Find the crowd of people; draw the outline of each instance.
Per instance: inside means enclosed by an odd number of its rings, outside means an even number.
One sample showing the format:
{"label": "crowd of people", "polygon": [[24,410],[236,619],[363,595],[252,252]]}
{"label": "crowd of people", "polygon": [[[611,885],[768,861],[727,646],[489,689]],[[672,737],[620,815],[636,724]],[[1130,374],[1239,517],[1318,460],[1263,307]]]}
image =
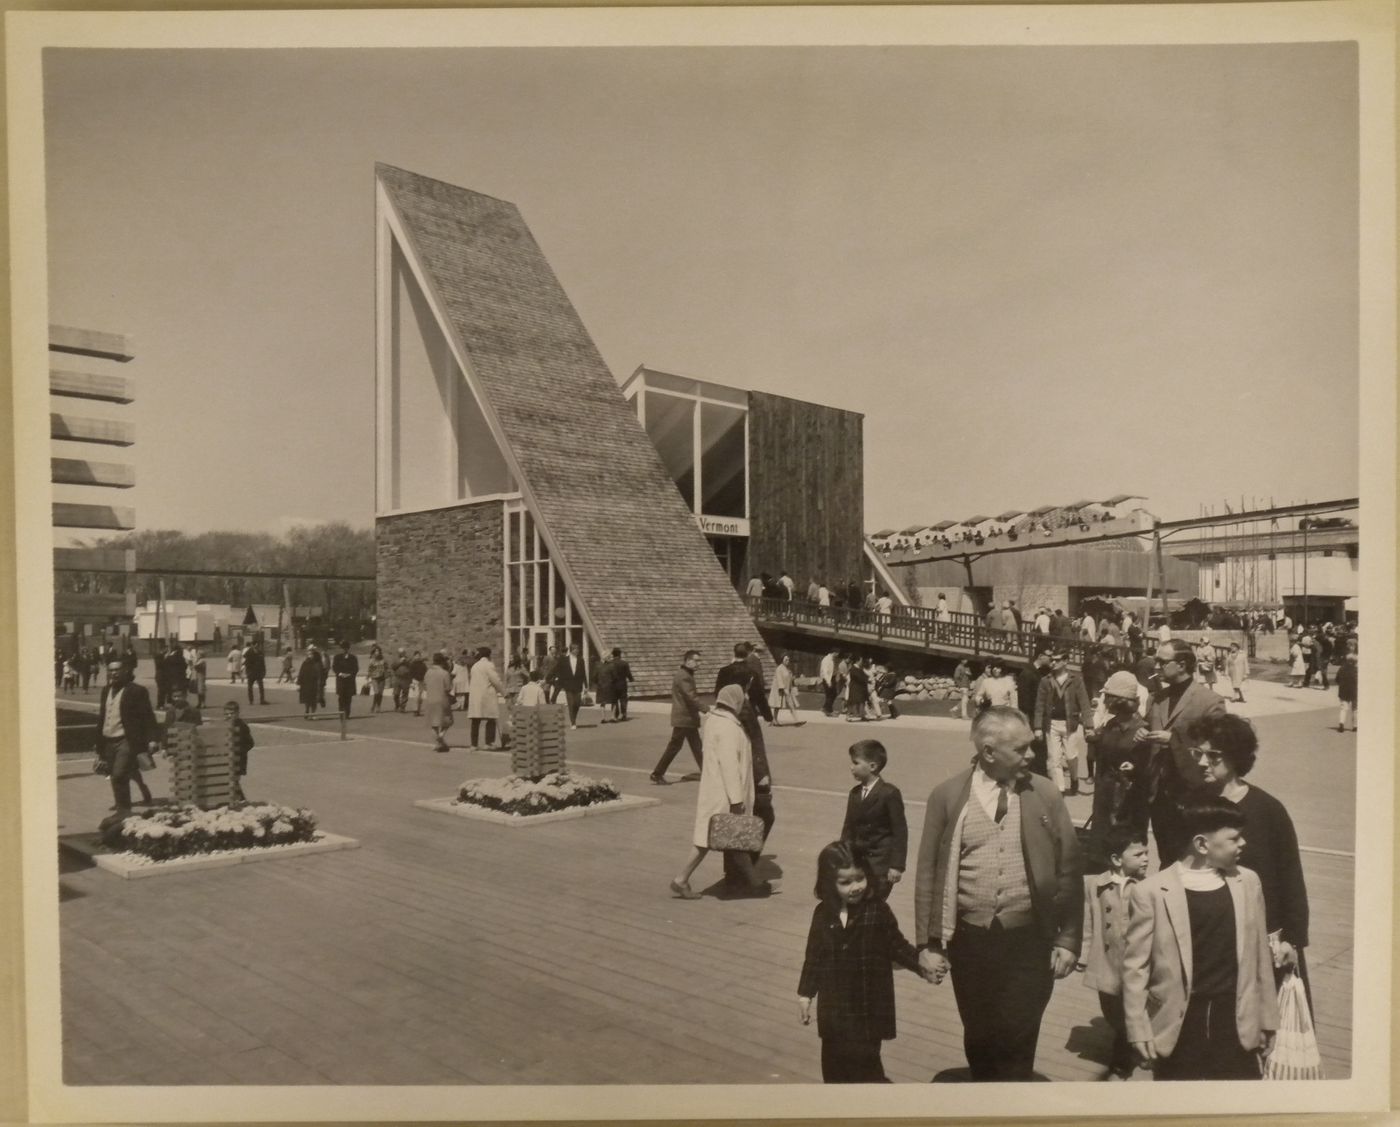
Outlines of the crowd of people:
{"label": "crowd of people", "polygon": [[[1055,982],[1080,969],[1114,1035],[1107,1077],[1124,1080],[1145,1067],[1159,1080],[1256,1079],[1265,1074],[1279,1024],[1279,993],[1296,977],[1307,996],[1308,901],[1296,832],[1284,804],[1247,780],[1259,753],[1258,734],[1202,677],[1197,645],[1171,638],[1130,667],[1108,669],[1094,693],[1052,642],[1015,675],[996,659],[988,661],[973,702],[971,766],[938,785],[928,797],[922,836],[912,851],[901,792],[885,778],[890,755],[878,740],[859,740],[848,749],[854,785],[838,835],[817,857],[814,908],[798,990],[798,1017],[806,1025],[816,1009],[823,1078],[829,1082],[885,1082],[880,1045],[895,1036],[893,972],[903,966],[936,985],[950,977],[972,1080],[1032,1080],[1041,1021]],[[724,853],[726,896],[766,897],[772,890],[756,866],[775,819],[762,722],[772,722],[756,652],[741,644],[716,681],[714,706],[705,714],[695,690],[696,651],[687,651],[672,686],[672,736],[651,776],[659,784],[683,743],[688,743],[701,774],[690,852],[669,888],[677,899],[699,900],[690,879],[710,851]],[[907,941],[886,901],[914,857],[914,941]],[[1094,800],[1090,822],[1076,831],[1064,799],[1078,790],[1080,759]],[[828,700],[842,656],[834,653],[822,676]],[[1149,875],[1150,840],[1160,867]],[[1344,662],[1355,672],[1355,645]]]}
{"label": "crowd of people", "polygon": [[[1045,642],[1021,669],[993,656],[976,673],[966,660],[955,670],[959,715],[971,721],[972,762],[929,793],[920,838],[912,842],[900,789],[886,778],[891,756],[879,740],[859,739],[848,750],[852,780],[842,823],[816,858],[815,900],[798,989],[798,1019],[817,1022],[823,1078],[829,1082],[885,1082],[880,1045],[896,1035],[893,973],[906,968],[936,987],[950,979],[970,1077],[978,1082],[1031,1080],[1042,1019],[1056,982],[1080,969],[1114,1035],[1107,1076],[1122,1080],[1147,1067],[1158,1080],[1251,1079],[1263,1076],[1279,1025],[1278,993],[1295,977],[1307,993],[1308,898],[1296,832],[1284,804],[1248,780],[1261,751],[1254,725],[1229,709],[1219,679],[1242,701],[1249,668],[1236,642],[1225,657],[1209,640],[1160,639],[1151,656],[1117,639],[1143,639],[1131,622],[1101,623],[1039,608],[1030,626]],[[725,896],[763,899],[774,892],[759,863],[776,821],[773,777],[763,729],[798,711],[791,659],[783,656],[768,689],[760,647],[741,642],[716,677],[708,710],[695,683],[701,653],[685,651],[672,681],[670,736],[649,778],[659,786],[684,745],[700,773],[689,851],[669,888],[676,899],[700,900],[690,880],[710,852],[721,853]],[[458,710],[471,722],[471,746],[497,746],[497,722],[513,703],[540,704],[563,698],[572,725],[590,687],[609,721],[625,722],[632,669],[618,647],[587,669],[578,644],[532,661],[515,654],[499,674],[489,647],[430,654],[371,647],[365,674],[346,640],[329,662],[310,645],[294,675],[307,716],[324,707],[331,676],[340,712],[348,715],[357,694],[377,713],[389,689],[395,711],[426,715],[440,752]],[[151,800],[141,772],[161,738],[158,718],[198,722],[207,680],[195,653],[168,642],[156,657],[157,702],[135,681],[133,657],[109,653],[98,716],[98,760],[110,777],[117,816],[132,809],[131,785]],[[821,662],[822,712],[854,722],[888,716],[894,678],[870,657],[833,650]],[[1357,640],[1354,631],[1299,628],[1296,647],[1310,640],[1316,665],[1336,664],[1342,726],[1356,727]],[[265,661],[256,639],[229,666],[230,680],[261,688]],[[913,938],[907,940],[887,900],[913,864]],[[1092,794],[1092,816],[1077,830],[1064,800],[1084,790]],[[239,778],[254,742],[232,701],[224,714],[240,733]],[[1082,669],[1071,671],[1062,638],[1092,638]],[[1149,874],[1151,843],[1160,866]]]}

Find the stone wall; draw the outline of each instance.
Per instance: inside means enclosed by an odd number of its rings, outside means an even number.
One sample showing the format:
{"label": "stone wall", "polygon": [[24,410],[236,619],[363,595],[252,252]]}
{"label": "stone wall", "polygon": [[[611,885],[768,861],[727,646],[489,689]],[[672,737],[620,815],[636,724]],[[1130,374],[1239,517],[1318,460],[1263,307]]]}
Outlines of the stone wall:
{"label": "stone wall", "polygon": [[998,585],[993,588],[993,598],[998,608],[1004,601],[1013,600],[1023,619],[1033,619],[1039,607],[1044,606],[1052,612],[1058,608],[1072,615],[1075,609],[1069,605],[1069,587],[1062,585],[1025,583],[1012,585]]}
{"label": "stone wall", "polygon": [[503,504],[499,500],[380,518],[376,521],[377,637],[389,656],[398,647],[423,650],[426,655],[444,646],[451,646],[453,654],[464,647],[489,646],[498,660],[504,649],[503,600]]}

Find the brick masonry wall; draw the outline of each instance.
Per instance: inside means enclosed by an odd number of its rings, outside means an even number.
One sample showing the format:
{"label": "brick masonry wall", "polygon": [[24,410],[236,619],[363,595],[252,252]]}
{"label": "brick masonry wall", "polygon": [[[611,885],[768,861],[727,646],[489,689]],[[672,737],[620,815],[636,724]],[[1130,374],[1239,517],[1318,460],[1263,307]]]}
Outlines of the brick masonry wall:
{"label": "brick masonry wall", "polygon": [[379,518],[376,523],[377,635],[387,655],[400,646],[427,654],[446,645],[455,653],[463,647],[490,646],[499,663],[503,642],[503,504],[498,500],[451,508]]}

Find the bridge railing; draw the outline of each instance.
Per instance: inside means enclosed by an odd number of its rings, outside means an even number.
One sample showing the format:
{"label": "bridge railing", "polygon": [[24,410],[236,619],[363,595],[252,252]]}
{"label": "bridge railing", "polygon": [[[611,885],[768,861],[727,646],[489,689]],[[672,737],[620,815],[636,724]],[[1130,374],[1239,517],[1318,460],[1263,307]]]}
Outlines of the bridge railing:
{"label": "bridge railing", "polygon": [[[987,627],[976,615],[953,611],[947,620],[939,620],[929,608],[896,607],[888,614],[861,608],[823,607],[802,601],[748,596],[745,601],[754,617],[772,625],[785,625],[833,633],[833,637],[849,636],[852,641],[870,642],[893,641],[916,645],[928,650],[952,648],[976,657],[1001,656],[1028,663],[1038,651],[1051,645],[1066,652],[1070,664],[1081,665],[1094,643],[1062,637],[1050,638],[1032,629],[1009,631]],[[1127,647],[1097,646],[1106,656],[1127,658]]]}

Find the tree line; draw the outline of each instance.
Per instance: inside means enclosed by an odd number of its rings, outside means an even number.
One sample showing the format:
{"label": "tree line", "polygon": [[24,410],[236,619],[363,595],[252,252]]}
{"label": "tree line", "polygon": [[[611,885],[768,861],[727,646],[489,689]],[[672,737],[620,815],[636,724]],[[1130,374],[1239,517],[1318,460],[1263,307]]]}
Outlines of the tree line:
{"label": "tree line", "polygon": [[[56,572],[56,591],[73,593],[136,592],[138,604],[158,598],[160,578],[165,580],[165,597],[236,606],[258,603],[282,604],[283,580],[258,577],[270,573],[373,576],[376,570],[374,529],[358,529],[342,521],[310,526],[296,526],[281,536],[262,532],[212,531],[192,534],[177,530],[141,530],[79,542],[76,547],[136,550],[136,567],[156,570],[159,574],[124,575],[92,572]],[[292,604],[299,606],[321,605],[327,618],[365,619],[374,613],[374,582],[325,580],[286,580]],[[224,573],[210,576],[179,574],[180,569]]]}

